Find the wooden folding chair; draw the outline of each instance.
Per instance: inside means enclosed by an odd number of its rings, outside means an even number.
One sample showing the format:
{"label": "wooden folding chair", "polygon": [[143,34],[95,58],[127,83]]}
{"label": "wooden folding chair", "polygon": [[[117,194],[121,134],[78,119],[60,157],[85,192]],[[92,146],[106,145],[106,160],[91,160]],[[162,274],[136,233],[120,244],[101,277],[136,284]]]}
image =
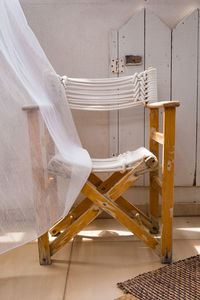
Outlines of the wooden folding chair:
{"label": "wooden folding chair", "polygon": [[[85,195],[85,199],[80,203],[72,208],[66,217],[53,226],[51,230],[38,239],[40,265],[46,265],[51,264],[51,257],[103,211],[105,211],[122,224],[148,246],[160,254],[162,263],[170,263],[172,258],[172,231],[173,209],[174,167],[175,121],[175,111],[180,102],[162,102],[148,103],[157,99],[156,88],[156,72],[154,68],[140,73],[120,78],[88,80],[59,77],[65,88],[68,101],[72,109],[95,110],[110,110],[126,108],[141,104],[148,108],[150,113],[150,141],[149,150],[142,148],[122,154],[116,157],[105,159],[92,159],[92,172],[81,191]],[[45,196],[46,182],[52,179],[55,186],[57,176],[70,176],[67,165],[62,159],[54,154],[54,145],[46,128],[41,129],[39,118],[39,110],[37,106],[26,106],[22,108],[27,112],[32,162],[33,179],[38,188],[35,200],[39,215],[44,217],[43,201]],[[148,216],[121,195],[146,172],[150,173],[149,194],[149,213]],[[159,232],[159,193],[162,197],[161,224],[161,242],[154,235]],[[159,178],[158,162],[159,158],[159,143],[162,147],[162,182]],[[159,133],[159,109],[163,109],[163,133]],[[96,174],[100,172],[112,173],[103,182]],[[56,193],[52,193],[48,200],[51,206],[55,206]],[[56,237],[53,241],[49,243],[49,235]],[[48,179],[44,175],[44,170],[48,170]],[[46,165],[43,158],[44,151],[46,155]]]}

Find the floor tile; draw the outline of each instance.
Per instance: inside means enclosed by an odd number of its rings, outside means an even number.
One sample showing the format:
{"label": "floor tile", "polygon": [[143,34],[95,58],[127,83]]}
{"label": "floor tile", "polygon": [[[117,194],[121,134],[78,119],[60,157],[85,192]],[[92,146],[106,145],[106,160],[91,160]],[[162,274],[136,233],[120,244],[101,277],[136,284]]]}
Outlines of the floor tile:
{"label": "floor tile", "polygon": [[[116,283],[162,266],[158,257],[152,250],[147,247],[117,222],[111,219],[98,219],[84,229],[74,242],[67,245],[55,255],[51,266],[40,266],[38,260],[37,244],[34,242],[8,252],[0,256],[0,299],[5,300],[42,300],[46,298],[49,300],[111,300],[121,296],[122,292],[117,288]],[[173,261],[183,259],[200,253],[200,217],[174,218],[174,234]]]}
{"label": "floor tile", "polygon": [[32,242],[23,246],[10,251],[4,254],[0,255],[0,299],[5,300],[41,300],[45,299],[52,300],[62,300],[64,292],[69,259],[71,246],[71,242],[58,253],[54,257],[53,265],[47,266],[40,266],[38,260],[38,254],[37,243]]}
{"label": "floor tile", "polygon": [[[82,300],[92,300],[113,299],[122,295],[122,292],[116,287],[116,283],[133,277],[137,275],[163,266],[160,262],[159,258],[152,250],[145,246],[142,242],[138,241],[125,230],[120,224],[115,222],[115,220],[97,220],[88,226],[75,241],[72,253],[72,258],[70,266],[66,292],[65,296],[65,300],[77,300],[80,296]],[[200,221],[199,217],[185,218],[175,218],[174,225],[174,234],[173,261],[183,259],[200,253],[200,244],[198,228]],[[197,228],[191,231],[190,228]],[[192,232],[192,236],[189,234]],[[115,235],[117,232],[118,236]]]}
{"label": "floor tile", "polygon": [[[140,242],[103,242],[89,241],[87,242],[76,242],[74,245],[72,258],[67,285],[65,300],[76,300],[80,298],[83,300],[92,300],[113,299],[118,297],[123,294],[116,286],[117,282],[126,280],[140,274],[163,266],[160,262],[159,258],[153,253],[153,251],[145,246]],[[200,253],[200,240],[175,240],[174,245],[174,260],[183,259]]]}
{"label": "floor tile", "polygon": [[173,251],[173,261],[175,261],[187,258],[195,255],[200,254],[200,239],[196,240],[182,240],[178,239],[180,240],[174,240]]}
{"label": "floor tile", "polygon": [[[122,225],[114,219],[97,219],[86,227],[83,231],[81,231],[79,235],[79,240],[82,236],[82,238],[92,238],[93,240],[104,241],[116,240],[121,241],[135,241],[139,240]],[[173,223],[173,239],[200,239],[200,217],[175,217]]]}
{"label": "floor tile", "polygon": [[72,257],[67,285],[65,300],[78,300],[80,295],[82,300],[92,300],[113,299],[121,295],[121,291],[116,287],[116,283],[119,281],[125,280],[136,275],[141,272],[145,272],[153,268],[157,268],[161,265],[157,256],[148,248],[140,242],[101,242],[95,241],[89,242],[75,242],[73,250]]}
{"label": "floor tile", "polygon": [[199,239],[200,237],[200,216],[196,216],[198,217],[178,217],[174,218],[173,225],[174,231],[173,238],[176,239]]}

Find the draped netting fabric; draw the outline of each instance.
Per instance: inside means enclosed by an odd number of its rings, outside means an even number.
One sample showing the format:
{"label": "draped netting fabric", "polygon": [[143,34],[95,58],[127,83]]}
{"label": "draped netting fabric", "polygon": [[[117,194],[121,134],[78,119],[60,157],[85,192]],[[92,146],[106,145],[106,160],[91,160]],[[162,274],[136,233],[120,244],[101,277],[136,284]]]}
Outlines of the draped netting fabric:
{"label": "draped netting fabric", "polygon": [[[91,161],[88,153],[82,147],[74,125],[69,106],[66,99],[64,88],[33,33],[28,25],[18,0],[0,0],[0,145],[0,253],[30,241],[45,233],[54,223],[67,214],[74,202],[91,171]],[[38,193],[32,174],[32,160],[30,152],[30,141],[27,118],[27,112],[22,110],[23,105],[36,104],[40,107],[40,113],[53,140],[57,154],[67,163],[70,176],[63,178],[57,178],[57,184],[51,185],[51,189],[45,191],[45,213],[41,217],[36,206],[34,195]],[[54,196],[53,205],[49,204],[48,199],[50,191]],[[56,190],[51,190],[54,185]],[[46,173],[45,168],[42,172]]]}

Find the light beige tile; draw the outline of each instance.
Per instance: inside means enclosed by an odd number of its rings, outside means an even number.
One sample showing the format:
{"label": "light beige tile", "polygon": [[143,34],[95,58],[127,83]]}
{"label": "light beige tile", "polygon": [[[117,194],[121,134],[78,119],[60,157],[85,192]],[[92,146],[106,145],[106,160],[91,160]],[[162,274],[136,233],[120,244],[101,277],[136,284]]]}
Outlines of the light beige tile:
{"label": "light beige tile", "polygon": [[173,234],[174,239],[199,239],[200,237],[200,218],[199,216],[197,217],[178,217],[174,218],[173,224],[174,230],[174,236]]}
{"label": "light beige tile", "polygon": [[[72,254],[72,261],[70,266],[65,295],[65,300],[90,300],[114,299],[121,296],[122,292],[116,287],[116,283],[157,268],[161,266],[159,258],[147,247],[141,242],[136,240],[134,236],[126,236],[129,232],[115,220],[108,219],[106,220],[97,220],[88,226],[84,231],[85,238],[78,238],[74,244]],[[37,243],[31,243],[0,256],[0,299],[5,300],[42,300],[46,298],[49,300],[62,300],[64,292],[71,246],[71,242],[55,255],[53,264],[50,266],[40,266],[38,260]],[[174,218],[174,238],[173,257],[174,261],[195,255],[200,252],[199,228],[200,222],[200,217],[190,217],[182,218]],[[89,241],[86,238],[87,234],[92,237]],[[110,231],[115,233],[110,235]]]}
{"label": "light beige tile", "polygon": [[[92,300],[113,299],[123,294],[116,286],[116,282],[123,281],[138,275],[158,268],[163,266],[160,262],[159,257],[154,254],[153,251],[146,247],[140,242],[96,242],[75,242],[74,247],[66,291],[65,300],[76,300],[80,298],[83,300]],[[173,253],[174,261],[195,255],[200,253],[200,240],[175,240]]]}
{"label": "light beige tile", "polygon": [[190,240],[192,239],[186,240],[187,239],[182,240],[178,239],[179,240],[174,240],[173,251],[173,261],[175,261],[189,257],[199,254],[200,254],[200,239],[196,240]]}
{"label": "light beige tile", "polygon": [[62,300],[64,292],[69,259],[71,243],[64,247],[59,253],[55,255],[53,264],[50,266],[39,266],[38,256],[37,243],[30,243],[28,244],[10,251],[4,254],[0,255],[0,299],[5,300],[41,300],[45,299],[52,300]]}
{"label": "light beige tile", "polygon": [[125,280],[138,274],[161,266],[159,259],[152,251],[140,242],[99,242],[93,241],[91,242],[76,242],[73,247],[72,260],[70,267],[69,275],[67,283],[67,288],[65,300],[78,300],[81,296],[81,300],[92,300],[113,299],[122,295],[121,291],[115,286],[117,282]]}
{"label": "light beige tile", "polygon": [[[134,237],[120,236],[127,230],[113,220],[98,220],[87,226],[83,233],[84,238],[78,238],[74,244],[72,255],[72,261],[70,267],[69,276],[67,282],[67,287],[65,296],[65,300],[75,300],[81,298],[81,300],[92,300],[113,299],[122,295],[121,291],[116,287],[116,283],[131,278],[140,274],[157,268],[163,266],[160,262],[159,257],[155,255],[153,251],[147,247],[140,241],[136,241]],[[198,230],[200,223],[200,218],[195,218],[191,217],[183,218],[175,218],[174,225],[174,235],[175,237],[173,251],[173,259],[174,261],[195,255],[200,253],[200,243]],[[105,238],[96,237],[100,234],[108,231],[114,231],[119,233],[118,237],[112,236]],[[191,228],[196,228],[191,237]],[[86,237],[87,235],[92,237],[90,242]],[[130,240],[124,240],[128,238]]]}
{"label": "light beige tile", "polygon": [[84,228],[84,230],[80,232],[78,236],[78,240],[85,239],[97,240],[98,242],[103,241],[132,241],[136,240],[136,239],[132,233],[122,225],[120,223],[113,219],[97,219]]}
{"label": "light beige tile", "polygon": [[[79,235],[85,237],[90,237],[94,239],[98,239],[98,241],[106,241],[110,240],[115,241],[115,240],[122,241],[135,241],[139,240],[131,234],[128,230],[114,219],[97,219],[87,226]],[[173,223],[173,239],[200,239],[200,217],[175,217]],[[116,235],[109,236],[106,233],[106,231],[116,232]]]}

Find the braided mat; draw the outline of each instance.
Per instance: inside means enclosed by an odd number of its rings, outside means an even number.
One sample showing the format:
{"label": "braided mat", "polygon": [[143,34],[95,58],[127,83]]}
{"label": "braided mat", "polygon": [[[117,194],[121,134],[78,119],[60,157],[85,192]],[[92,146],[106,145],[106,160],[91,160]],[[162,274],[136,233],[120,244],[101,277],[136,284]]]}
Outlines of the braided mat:
{"label": "braided mat", "polygon": [[119,288],[123,290],[124,293],[133,295],[139,300],[180,300],[195,300],[200,299],[200,254],[183,260],[178,261],[170,265],[165,266],[153,271],[148,272],[140,275],[134,278],[121,283],[117,284]]}

